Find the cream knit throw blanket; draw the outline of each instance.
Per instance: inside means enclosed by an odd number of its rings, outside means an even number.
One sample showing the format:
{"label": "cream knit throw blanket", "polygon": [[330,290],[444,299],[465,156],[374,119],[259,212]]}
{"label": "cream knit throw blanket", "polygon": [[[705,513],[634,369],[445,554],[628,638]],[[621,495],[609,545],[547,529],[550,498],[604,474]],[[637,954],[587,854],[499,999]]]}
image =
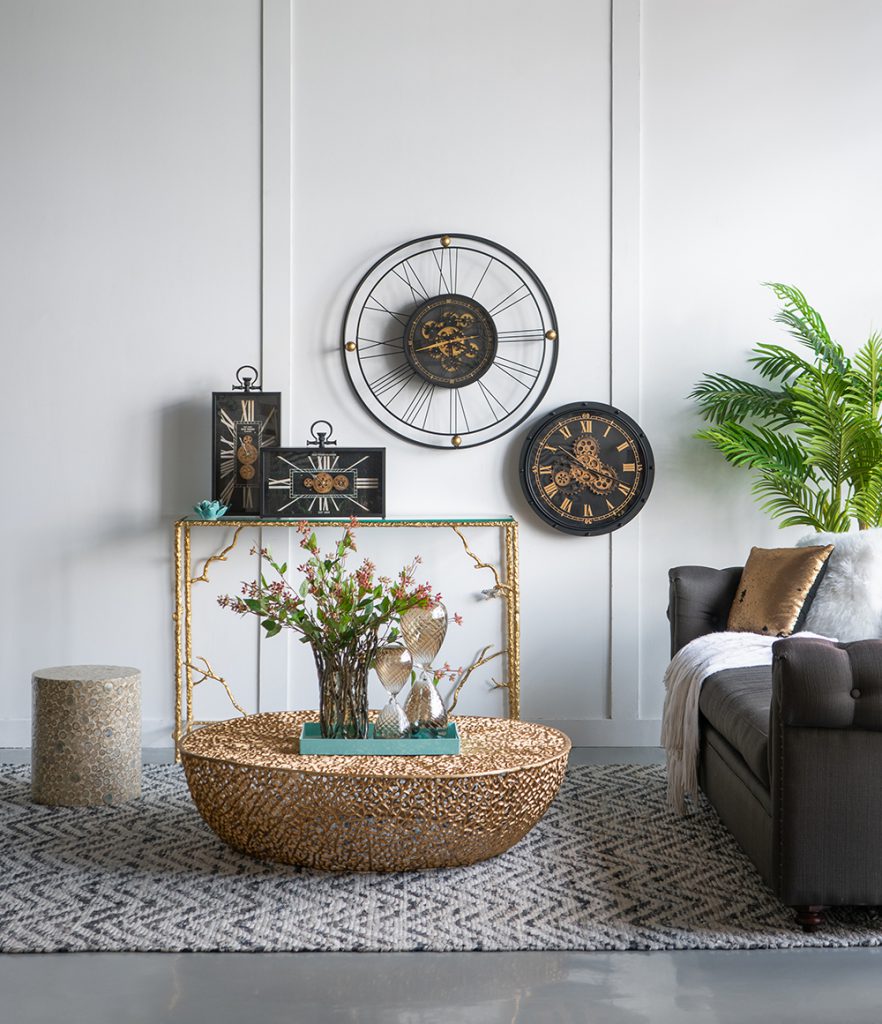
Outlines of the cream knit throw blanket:
{"label": "cream knit throw blanket", "polygon": [[[667,789],[668,803],[681,815],[686,814],[685,797],[695,801],[698,795],[697,765],[699,748],[699,722],[698,709],[701,686],[706,678],[724,669],[772,664],[772,646],[778,638],[745,632],[716,632],[696,638],[678,651],[665,672],[664,681],[666,692],[662,722],[661,741],[666,751],[668,784]],[[798,632],[794,638],[819,638],[818,633]]]}

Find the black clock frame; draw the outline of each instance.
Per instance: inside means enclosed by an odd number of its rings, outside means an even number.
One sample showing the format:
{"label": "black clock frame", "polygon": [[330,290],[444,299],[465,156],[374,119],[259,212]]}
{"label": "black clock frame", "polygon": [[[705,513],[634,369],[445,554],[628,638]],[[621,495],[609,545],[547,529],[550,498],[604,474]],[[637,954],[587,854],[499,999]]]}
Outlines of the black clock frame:
{"label": "black clock frame", "polygon": [[[223,435],[220,423],[220,408],[225,403],[238,403],[251,400],[268,411],[274,408],[276,423],[275,430],[269,440],[257,445],[258,456],[254,463],[255,475],[251,484],[236,484],[227,505],[229,515],[258,515],[261,495],[260,452],[263,448],[278,444],[281,434],[281,392],[266,392],[257,389],[239,390],[212,392],[212,498],[221,502],[225,485],[221,472]],[[241,496],[241,492],[245,485],[256,492],[257,499],[253,510],[246,509]],[[232,451],[235,458],[235,443]],[[262,417],[255,416],[255,422]]]}
{"label": "black clock frame", "polygon": [[[362,448],[306,447],[265,447],[261,452],[261,474],[262,482],[260,512],[262,518],[309,519],[336,519],[351,516],[385,518],[386,449],[381,447]],[[372,458],[377,466],[378,484],[373,508],[330,508],[331,499],[342,500],[349,498],[349,504],[356,503],[347,490],[329,490],[323,494],[317,491],[313,492],[315,498],[327,497],[330,505],[325,511],[305,510],[298,506],[290,515],[273,508],[273,499],[278,497],[269,486],[275,466],[282,459],[290,472],[293,468],[290,463],[305,459],[313,461],[322,457],[335,459],[335,464],[326,466],[311,466],[309,470],[303,470],[303,475],[317,476],[323,473],[332,477],[350,474],[352,465],[364,457]],[[311,491],[304,487],[303,496],[308,497]],[[340,469],[337,463],[341,463],[350,468]],[[357,487],[350,488],[357,491]]]}
{"label": "black clock frame", "polygon": [[[511,250],[490,239],[475,235],[451,232],[425,235],[408,241],[388,251],[375,261],[360,279],[347,304],[343,320],[342,356],[348,379],[363,407],[377,422],[403,439],[415,444],[440,450],[474,447],[494,441],[520,426],[536,408],[546,393],[556,370],[558,341],[557,319],[551,299],[544,285],[529,265]],[[447,432],[435,432],[440,440],[435,441],[408,436],[375,410],[361,393],[349,365],[348,358],[357,343],[348,335],[347,326],[363,287],[380,267],[398,254],[422,243],[437,241],[442,247],[451,245],[453,240],[489,247],[521,269],[523,275],[518,273],[508,263],[504,264],[531,292],[531,287],[541,299],[548,311],[550,321],[542,323],[542,329],[551,348],[547,355],[548,365],[544,379],[536,390],[530,394],[520,414],[499,433],[481,440],[464,443],[461,436],[454,437],[451,444],[447,441],[442,442],[440,438],[450,438]],[[530,278],[531,284],[526,284],[523,274]],[[388,414],[391,419],[398,419],[393,412]],[[452,392],[458,387],[447,385]]]}
{"label": "black clock frame", "polygon": [[[633,520],[644,507],[652,489],[655,471],[652,447],[644,432],[632,417],[612,405],[595,402],[575,402],[552,410],[534,425],[527,435],[522,446],[519,461],[519,473],[522,489],[532,510],[545,522],[560,532],[578,536],[598,536],[614,532]],[[638,495],[618,518],[595,525],[579,525],[567,523],[553,517],[537,494],[535,481],[529,467],[532,460],[534,441],[545,433],[552,423],[572,417],[579,413],[586,413],[619,420],[640,447],[643,457],[643,474]]]}

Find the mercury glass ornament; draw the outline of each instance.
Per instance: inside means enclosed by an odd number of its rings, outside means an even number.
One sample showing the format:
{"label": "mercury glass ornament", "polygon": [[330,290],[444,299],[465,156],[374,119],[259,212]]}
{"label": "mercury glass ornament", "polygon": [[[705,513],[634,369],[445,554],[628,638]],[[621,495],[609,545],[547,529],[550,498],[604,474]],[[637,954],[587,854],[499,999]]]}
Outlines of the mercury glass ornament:
{"label": "mercury glass ornament", "polygon": [[412,607],[401,616],[400,625],[402,637],[416,664],[425,671],[430,667],[441,646],[446,634],[448,622],[446,607],[441,602],[427,607]]}
{"label": "mercury glass ornament", "polygon": [[410,609],[401,616],[400,625],[402,636],[420,671],[420,676],[414,683],[405,703],[405,712],[415,733],[424,730],[435,736],[447,729],[448,719],[446,709],[434,683],[434,675],[431,668],[432,662],[438,653],[447,631],[448,619],[445,606],[440,602],[425,608],[417,607]]}
{"label": "mercury glass ornament", "polygon": [[432,736],[438,736],[446,731],[448,724],[448,715],[440,695],[432,679],[424,673],[413,684],[407,698],[404,711],[414,734],[424,729]]}
{"label": "mercury glass ornament", "polygon": [[387,739],[405,738],[410,732],[410,722],[404,711],[398,703],[396,697],[411,675],[413,664],[411,653],[405,648],[398,645],[386,645],[377,650],[374,660],[374,666],[381,683],[389,694],[389,700],[379,713],[374,724],[374,734],[376,738]]}

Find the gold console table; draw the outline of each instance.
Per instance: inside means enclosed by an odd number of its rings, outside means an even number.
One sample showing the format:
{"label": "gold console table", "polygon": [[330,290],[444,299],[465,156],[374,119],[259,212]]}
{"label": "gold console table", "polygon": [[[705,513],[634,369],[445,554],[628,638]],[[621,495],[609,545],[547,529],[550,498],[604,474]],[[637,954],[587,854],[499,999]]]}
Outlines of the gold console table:
{"label": "gold console table", "polygon": [[[192,589],[196,584],[209,582],[209,571],[213,563],[224,561],[235,547],[244,529],[294,528],[300,520],[245,517],[208,520],[187,516],[178,520],[174,527],[175,607],[173,618],[175,635],[175,723],[173,737],[178,760],[180,740],[196,726],[207,724],[193,719],[193,692],[196,685],[206,679],[213,679],[225,689],[233,708],[242,715],[248,714],[236,700],[226,681],[214,671],[205,658],[193,656]],[[496,685],[507,691],[507,710],[510,719],[520,718],[520,603],[518,549],[518,523],[512,516],[495,518],[359,519],[359,527],[384,529],[407,528],[444,528],[452,530],[462,542],[464,553],[473,561],[475,569],[490,572],[493,583],[485,592],[502,598],[505,608],[505,648],[490,657],[502,656],[507,668],[505,681]],[[491,528],[502,532],[502,565],[498,568],[481,559],[471,548],[462,530],[472,528]],[[234,530],[231,541],[201,562],[201,572],[195,572],[192,562],[191,537],[193,530],[219,530]],[[344,527],[350,520],[341,518],[308,520],[313,528]]]}

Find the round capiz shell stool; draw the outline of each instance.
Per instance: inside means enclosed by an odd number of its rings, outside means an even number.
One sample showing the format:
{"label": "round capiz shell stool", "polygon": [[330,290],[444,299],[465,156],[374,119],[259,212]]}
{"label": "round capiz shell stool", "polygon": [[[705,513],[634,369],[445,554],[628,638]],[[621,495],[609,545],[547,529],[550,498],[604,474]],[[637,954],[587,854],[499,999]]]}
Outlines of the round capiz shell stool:
{"label": "round capiz shell stool", "polygon": [[42,669],[33,673],[32,762],[32,798],[35,803],[67,806],[112,805],[139,798],[141,790],[141,726],[140,672],[136,668],[104,665],[80,665]]}

